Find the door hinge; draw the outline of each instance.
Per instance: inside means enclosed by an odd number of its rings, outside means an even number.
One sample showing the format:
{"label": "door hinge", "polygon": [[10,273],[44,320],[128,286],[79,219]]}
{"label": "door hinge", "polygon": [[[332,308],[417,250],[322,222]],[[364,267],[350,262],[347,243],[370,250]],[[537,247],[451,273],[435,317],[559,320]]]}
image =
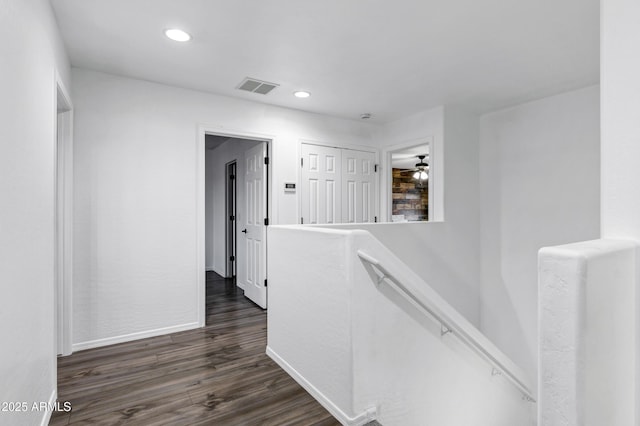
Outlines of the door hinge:
{"label": "door hinge", "polygon": [[235,256],[230,256],[230,260],[229,258],[230,261],[235,261]]}
{"label": "door hinge", "polygon": [[264,282],[264,286],[267,287],[267,279],[265,279]]}
{"label": "door hinge", "polygon": [[230,180],[235,180],[236,178],[236,176],[232,174],[233,175],[228,176],[230,177]]}
{"label": "door hinge", "polygon": [[377,224],[378,220],[377,216],[374,216],[374,222],[376,222]]}
{"label": "door hinge", "polygon": [[267,226],[269,225],[269,218],[265,218],[264,221],[264,225]]}
{"label": "door hinge", "polygon": [[264,163],[265,165],[269,165],[269,157],[265,157],[264,159]]}
{"label": "door hinge", "polygon": [[234,221],[235,220],[235,216],[231,215],[229,218],[230,221]]}
{"label": "door hinge", "polygon": [[301,222],[299,223],[304,224],[304,220],[301,216],[300,221]]}
{"label": "door hinge", "polygon": [[300,162],[301,166],[302,168],[303,166],[304,160],[302,157]]}
{"label": "door hinge", "polygon": [[374,164],[374,172],[378,172],[378,164]]}

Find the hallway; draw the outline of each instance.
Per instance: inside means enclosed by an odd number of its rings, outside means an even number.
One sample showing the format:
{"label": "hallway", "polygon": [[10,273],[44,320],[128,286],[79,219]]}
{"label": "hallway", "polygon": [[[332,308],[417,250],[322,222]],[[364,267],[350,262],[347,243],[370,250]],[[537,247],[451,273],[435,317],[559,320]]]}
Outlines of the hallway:
{"label": "hallway", "polygon": [[266,339],[266,313],[248,300],[230,279],[224,279],[212,272],[207,272],[207,324],[204,328],[78,352],[68,357],[58,358],[58,401],[72,403],[72,413],[56,412],[49,425],[85,424],[125,425],[340,425],[335,419],[292,379],[265,355]]}

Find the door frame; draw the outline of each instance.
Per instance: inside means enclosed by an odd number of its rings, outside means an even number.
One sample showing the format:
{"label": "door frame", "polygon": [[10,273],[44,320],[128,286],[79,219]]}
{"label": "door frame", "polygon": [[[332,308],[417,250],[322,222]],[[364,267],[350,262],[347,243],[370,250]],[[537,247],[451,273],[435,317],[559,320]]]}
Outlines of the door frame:
{"label": "door frame", "polygon": [[392,164],[391,155],[395,152],[422,145],[429,145],[429,170],[428,193],[429,217],[428,221],[418,223],[426,223],[442,221],[442,195],[437,182],[442,182],[442,174],[439,159],[440,154],[434,142],[435,138],[431,136],[424,137],[410,140],[386,147],[382,151],[382,156],[383,162],[380,192],[381,196],[381,221],[386,222],[391,222],[392,208],[392,174],[391,176]]}
{"label": "door frame", "polygon": [[[221,125],[213,125],[200,124],[197,131],[196,146],[196,256],[197,303],[196,313],[199,326],[204,328],[206,321],[206,276],[205,247],[206,241],[205,234],[206,230],[205,222],[205,138],[207,134],[232,138],[252,140],[266,142],[267,155],[269,159],[269,165],[267,173],[267,212],[271,225],[277,224],[277,200],[272,183],[274,166],[277,162],[275,155],[277,144],[275,135],[252,132],[243,130],[228,129]],[[265,247],[268,257],[268,243]]]}
{"label": "door frame", "polygon": [[54,242],[55,318],[56,335],[55,342],[55,353],[66,356],[72,354],[72,308],[73,276],[73,106],[70,95],[57,71],[55,77],[54,109],[55,114],[54,173]]}
{"label": "door frame", "polygon": [[[226,277],[235,277],[237,273],[237,265],[235,260],[237,253],[237,243],[236,239],[237,233],[237,160],[233,160],[225,164],[225,212],[226,216],[225,225],[225,252],[226,262],[225,273]],[[229,217],[233,215],[233,220]]]}

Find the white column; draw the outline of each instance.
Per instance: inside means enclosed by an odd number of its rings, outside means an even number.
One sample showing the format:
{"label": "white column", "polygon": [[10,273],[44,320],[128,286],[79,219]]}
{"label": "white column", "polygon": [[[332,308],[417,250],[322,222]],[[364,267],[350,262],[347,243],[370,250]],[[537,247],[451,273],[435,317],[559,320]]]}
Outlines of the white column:
{"label": "white column", "polygon": [[542,249],[539,254],[539,296],[540,354],[538,414],[540,426],[637,426],[636,413],[637,396],[635,373],[636,346],[635,307],[635,268],[636,244],[630,241],[614,240],[596,240]]}
{"label": "white column", "polygon": [[[602,238],[630,239],[640,241],[640,57],[639,53],[640,29],[640,2],[636,0],[601,0],[601,160]],[[634,353],[634,358],[625,365],[629,377],[635,378],[635,386],[617,390],[616,395],[625,398],[629,392],[636,402],[634,425],[640,425],[640,403],[639,380],[640,362],[639,315],[640,299],[638,289],[639,280],[637,274],[626,284],[631,287],[628,296],[634,305],[634,316],[626,326],[633,330],[629,337],[634,342],[628,349]],[[637,253],[633,261],[638,266]]]}
{"label": "white column", "polygon": [[601,146],[602,156],[601,160],[602,226],[603,237],[607,238],[640,239],[640,49],[640,0],[601,0],[601,7]]}

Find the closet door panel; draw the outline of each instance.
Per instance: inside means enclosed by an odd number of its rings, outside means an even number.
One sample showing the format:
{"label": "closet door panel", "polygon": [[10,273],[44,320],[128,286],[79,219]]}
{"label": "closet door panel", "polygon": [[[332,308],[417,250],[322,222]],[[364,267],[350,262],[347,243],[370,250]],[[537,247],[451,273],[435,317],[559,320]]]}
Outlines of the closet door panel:
{"label": "closet door panel", "polygon": [[376,193],[375,154],[371,152],[343,149],[342,156],[343,182],[342,223],[363,223],[375,221],[375,207]]}
{"label": "closet door panel", "polygon": [[342,165],[341,149],[308,144],[302,144],[301,183],[301,221],[306,224],[323,224],[340,223],[342,216],[341,210],[342,196],[341,192],[342,188],[341,182],[342,176],[341,163]]}

